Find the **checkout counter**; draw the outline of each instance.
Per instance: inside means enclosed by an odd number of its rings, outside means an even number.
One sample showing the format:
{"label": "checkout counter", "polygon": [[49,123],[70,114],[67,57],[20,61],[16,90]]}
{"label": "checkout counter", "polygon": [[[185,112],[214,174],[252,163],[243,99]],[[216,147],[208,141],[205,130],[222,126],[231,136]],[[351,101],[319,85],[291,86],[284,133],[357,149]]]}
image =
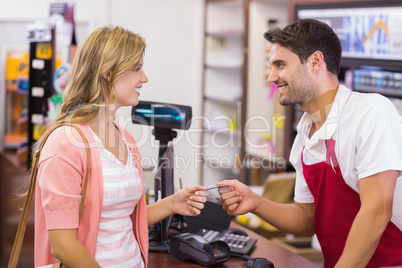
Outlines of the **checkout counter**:
{"label": "checkout counter", "polygon": [[[17,189],[26,182],[26,168],[18,164],[15,154],[4,152],[0,152],[0,185],[1,201],[0,214],[1,218],[0,235],[1,244],[0,267],[6,267],[11,250],[20,215],[19,207],[22,205],[22,200],[17,200],[14,194]],[[258,240],[256,246],[250,255],[252,257],[258,257],[265,258],[273,262],[276,268],[297,268],[301,267],[306,268],[319,268],[320,266],[274,243],[270,240],[242,226],[235,222],[231,222],[229,227],[243,229],[249,236]],[[149,268],[194,267],[204,267],[194,263],[181,261],[174,258],[168,253],[162,253],[150,252],[149,257]],[[19,263],[19,267],[33,267],[33,213],[31,213],[28,222],[27,229]],[[242,258],[236,257],[232,257],[227,261],[218,267],[247,267],[246,262]]]}
{"label": "checkout counter", "polygon": [[[269,259],[274,264],[275,268],[319,268],[320,266],[304,258],[299,255],[288,250],[274,243],[268,239],[248,229],[233,221],[232,221],[229,228],[237,228],[242,229],[247,233],[249,237],[257,239],[258,241],[254,249],[249,257],[258,258],[256,257]],[[155,253],[151,252],[149,255],[149,268],[169,268],[174,267],[178,268],[205,267],[195,263],[189,262],[185,262],[175,259],[169,253]],[[216,267],[226,267],[230,268],[247,267],[246,261],[238,257],[232,257],[220,266],[213,266]]]}

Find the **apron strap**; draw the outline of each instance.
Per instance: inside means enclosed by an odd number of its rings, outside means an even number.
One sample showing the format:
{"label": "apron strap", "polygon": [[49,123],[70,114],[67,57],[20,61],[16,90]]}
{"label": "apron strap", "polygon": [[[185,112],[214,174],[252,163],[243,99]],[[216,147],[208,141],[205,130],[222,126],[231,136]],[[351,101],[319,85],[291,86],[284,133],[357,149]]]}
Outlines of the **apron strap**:
{"label": "apron strap", "polygon": [[337,173],[341,174],[338,161],[335,152],[335,143],[336,141],[332,139],[327,139],[329,140],[325,140],[326,148],[327,148],[326,153],[326,163],[331,166],[331,161],[334,169]]}

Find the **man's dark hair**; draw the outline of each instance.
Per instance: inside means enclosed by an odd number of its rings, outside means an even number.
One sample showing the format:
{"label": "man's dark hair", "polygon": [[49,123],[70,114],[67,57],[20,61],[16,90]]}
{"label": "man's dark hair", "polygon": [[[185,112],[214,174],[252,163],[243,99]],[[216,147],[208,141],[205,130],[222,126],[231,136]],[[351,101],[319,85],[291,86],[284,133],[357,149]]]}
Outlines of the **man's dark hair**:
{"label": "man's dark hair", "polygon": [[271,29],[263,34],[264,36],[269,42],[278,44],[289,49],[299,56],[302,63],[305,63],[309,56],[316,51],[321,51],[324,56],[324,62],[326,63],[328,71],[336,75],[339,75],[342,50],[340,40],[331,27],[325,23],[312,19],[301,19],[292,24],[287,26],[282,29],[278,28]]}

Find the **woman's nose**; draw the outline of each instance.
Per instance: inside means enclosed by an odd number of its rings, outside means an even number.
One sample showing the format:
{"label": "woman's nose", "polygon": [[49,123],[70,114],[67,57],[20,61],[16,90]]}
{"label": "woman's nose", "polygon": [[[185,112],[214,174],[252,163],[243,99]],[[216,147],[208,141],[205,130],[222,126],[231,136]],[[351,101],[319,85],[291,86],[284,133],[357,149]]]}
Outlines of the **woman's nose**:
{"label": "woman's nose", "polygon": [[147,83],[148,81],[148,77],[146,75],[144,71],[142,71],[141,80],[142,83]]}

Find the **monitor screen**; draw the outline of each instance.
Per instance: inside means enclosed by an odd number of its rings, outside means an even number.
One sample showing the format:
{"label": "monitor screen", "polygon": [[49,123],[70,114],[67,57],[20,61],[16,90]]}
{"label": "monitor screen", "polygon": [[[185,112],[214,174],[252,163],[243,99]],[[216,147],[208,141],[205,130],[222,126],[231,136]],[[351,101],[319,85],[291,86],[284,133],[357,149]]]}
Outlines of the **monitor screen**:
{"label": "monitor screen", "polygon": [[296,6],[296,19],[313,18],[325,22],[334,29],[341,41],[342,47],[342,57],[352,59],[399,61],[402,61],[402,30],[401,26],[402,2],[397,3],[390,1],[380,1],[376,2],[357,2],[322,4],[300,5]]}
{"label": "monitor screen", "polygon": [[140,124],[148,125],[161,128],[178,129],[189,129],[191,122],[192,114],[192,110],[191,106],[187,106],[181,105],[164,103],[156,102],[140,101],[137,106],[133,106],[132,111],[132,119],[133,123]]}

